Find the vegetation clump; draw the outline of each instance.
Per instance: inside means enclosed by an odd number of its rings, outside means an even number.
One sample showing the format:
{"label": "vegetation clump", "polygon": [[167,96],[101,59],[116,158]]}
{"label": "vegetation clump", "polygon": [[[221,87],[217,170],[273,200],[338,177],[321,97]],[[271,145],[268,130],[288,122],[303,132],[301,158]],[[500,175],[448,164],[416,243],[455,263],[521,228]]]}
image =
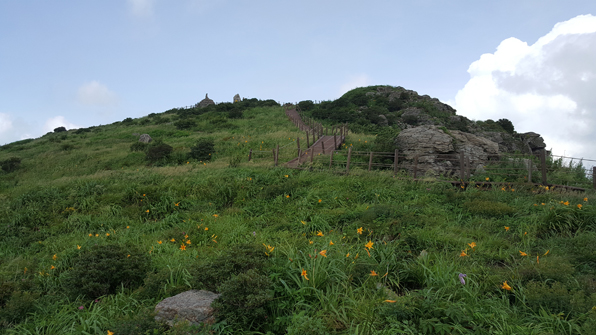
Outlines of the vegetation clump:
{"label": "vegetation clump", "polygon": [[212,159],[212,155],[215,151],[215,144],[213,139],[202,138],[198,140],[196,144],[191,148],[189,155],[190,158],[201,161],[208,161]]}
{"label": "vegetation clump", "polygon": [[95,299],[102,296],[116,293],[121,289],[134,289],[141,285],[150,265],[150,260],[147,254],[134,247],[128,247],[116,244],[108,244],[104,245],[96,245],[82,252],[77,256],[72,259],[72,269],[68,270],[65,281],[65,289],[69,292],[71,297],[75,298],[80,295],[88,299]]}

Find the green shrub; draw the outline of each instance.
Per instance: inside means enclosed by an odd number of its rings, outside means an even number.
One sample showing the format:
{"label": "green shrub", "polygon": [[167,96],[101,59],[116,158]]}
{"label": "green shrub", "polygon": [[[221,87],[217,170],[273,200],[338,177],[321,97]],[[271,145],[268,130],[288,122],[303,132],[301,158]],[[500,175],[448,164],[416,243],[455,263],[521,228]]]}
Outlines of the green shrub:
{"label": "green shrub", "polygon": [[69,151],[75,148],[75,146],[69,143],[65,143],[61,145],[60,148],[63,151]]}
{"label": "green shrub", "polygon": [[5,326],[19,323],[25,320],[29,313],[33,312],[35,309],[35,302],[39,295],[28,292],[16,291],[7,302],[0,310],[0,325]]}
{"label": "green shrub", "polygon": [[499,119],[497,122],[505,131],[511,134],[515,133],[513,124],[510,120],[506,119]]}
{"label": "green shrub", "polygon": [[137,288],[143,281],[150,265],[150,260],[144,251],[131,247],[126,247],[115,244],[110,244],[106,245],[95,245],[90,249],[82,252],[72,260],[72,270],[69,270],[65,280],[65,289],[69,292],[71,297],[75,298],[80,295],[90,299],[94,299],[103,295],[113,294],[117,292],[121,287],[133,289]]}
{"label": "green shrub", "polygon": [[315,106],[313,101],[309,100],[304,100],[306,101],[301,101],[298,103],[298,107],[299,107],[301,111],[308,111],[314,109]]}
{"label": "green shrub", "polygon": [[148,148],[146,152],[146,158],[149,162],[154,163],[160,160],[168,158],[171,153],[172,153],[173,149],[173,147],[164,143],[160,143],[162,144],[150,145]]}
{"label": "green shrub", "polygon": [[247,244],[241,244],[233,246],[215,259],[200,265],[197,269],[196,283],[192,287],[200,287],[211,291],[215,291],[219,285],[234,276],[252,269],[259,270],[263,268],[267,259],[261,247],[259,246]]}
{"label": "green shrub", "polygon": [[17,157],[12,157],[8,159],[0,162],[1,169],[6,172],[11,172],[16,171],[19,167],[21,163],[21,159]]}
{"label": "green shrub", "polygon": [[155,319],[155,312],[151,310],[144,310],[133,316],[127,314],[124,318],[119,318],[112,322],[109,328],[112,333],[116,334],[139,335],[160,334],[164,334],[168,329],[167,325],[157,322]]}
{"label": "green shrub", "polygon": [[241,162],[242,158],[242,156],[238,155],[234,155],[236,156],[231,156],[229,159],[229,167],[231,168],[235,168],[239,166]]}
{"label": "green shrub", "polygon": [[129,118],[125,118],[122,122],[122,124],[129,125],[130,125],[134,124],[134,120],[132,118],[128,117]]}
{"label": "green shrub", "polygon": [[190,129],[194,127],[196,127],[197,124],[195,120],[189,119],[183,119],[174,123],[174,125],[177,129],[181,130]]}
{"label": "green shrub", "polygon": [[139,125],[147,125],[151,123],[151,120],[148,118],[144,118],[139,121]]}
{"label": "green shrub", "polygon": [[324,335],[329,334],[321,318],[308,316],[303,310],[301,312],[292,316],[291,322],[287,329],[287,335]]}
{"label": "green shrub", "polygon": [[483,216],[492,217],[502,217],[506,215],[511,215],[515,213],[515,209],[504,203],[499,202],[478,200],[474,200],[469,202],[465,202],[463,205],[470,213]]}
{"label": "green shrub", "polygon": [[149,145],[149,144],[142,142],[134,142],[130,147],[130,149],[132,152],[139,151],[143,152],[146,151]]}
{"label": "green shrub", "polygon": [[163,118],[162,116],[158,115],[152,118],[153,123],[157,125],[162,124],[169,122],[169,119],[167,118]]}
{"label": "green shrub", "polygon": [[241,119],[243,116],[243,112],[242,110],[238,108],[231,109],[233,110],[228,111],[228,118],[233,119]]}
{"label": "green shrub", "polygon": [[213,139],[209,139],[203,138],[204,139],[199,139],[195,146],[191,147],[191,150],[189,154],[190,158],[202,161],[207,161],[211,160],[212,155],[215,151],[215,145]]}
{"label": "green shrub", "polygon": [[65,132],[67,131],[65,127],[61,126],[63,127],[58,127],[54,129],[54,133]]}
{"label": "green shrub", "polygon": [[220,297],[212,303],[216,317],[220,321],[224,320],[229,324],[238,329],[259,331],[268,323],[266,306],[272,299],[272,283],[268,276],[264,275],[253,269],[238,275],[234,276],[219,286]]}

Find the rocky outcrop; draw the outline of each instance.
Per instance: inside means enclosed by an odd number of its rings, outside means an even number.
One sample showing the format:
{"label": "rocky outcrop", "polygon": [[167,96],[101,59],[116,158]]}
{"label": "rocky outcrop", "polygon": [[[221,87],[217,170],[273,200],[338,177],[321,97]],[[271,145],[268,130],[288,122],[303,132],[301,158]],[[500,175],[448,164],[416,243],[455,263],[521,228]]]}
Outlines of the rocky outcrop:
{"label": "rocky outcrop", "polygon": [[233,102],[235,103],[236,102],[240,102],[241,100],[240,96],[238,95],[240,94],[236,94],[233,98]]}
{"label": "rocky outcrop", "polygon": [[219,295],[206,290],[191,290],[179,294],[175,296],[167,298],[158,303],[154,310],[158,313],[155,317],[155,321],[162,321],[172,326],[177,322],[182,322],[186,321],[193,325],[198,325],[201,323],[212,324],[215,320],[211,303],[220,296]]}
{"label": "rocky outcrop", "polygon": [[454,130],[447,130],[434,126],[426,125],[403,130],[397,137],[395,142],[399,149],[400,153],[406,156],[406,161],[402,165],[407,169],[412,170],[414,165],[414,158],[418,156],[417,166],[418,174],[450,174],[459,168],[459,154],[462,153],[468,158],[473,171],[481,167],[488,161],[497,157],[499,153],[499,145],[489,139],[472,134]]}
{"label": "rocky outcrop", "polygon": [[148,143],[149,143],[153,140],[152,139],[149,134],[142,134],[141,136],[140,134],[139,142]]}
{"label": "rocky outcrop", "polygon": [[208,99],[208,94],[206,94],[205,99],[201,100],[198,105],[199,108],[201,108],[205,107],[209,105],[213,105],[215,104],[214,101],[209,98]]}

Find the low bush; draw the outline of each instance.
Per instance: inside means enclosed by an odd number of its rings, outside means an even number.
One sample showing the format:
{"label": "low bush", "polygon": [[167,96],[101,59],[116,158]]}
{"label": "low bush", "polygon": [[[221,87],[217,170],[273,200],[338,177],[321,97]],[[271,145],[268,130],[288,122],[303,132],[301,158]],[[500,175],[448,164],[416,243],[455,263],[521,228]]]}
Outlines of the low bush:
{"label": "low bush", "polygon": [[58,127],[54,129],[54,133],[65,132],[67,131],[65,127],[61,126],[63,127]]}
{"label": "low bush", "polygon": [[272,299],[272,283],[268,276],[264,275],[253,269],[252,269],[238,275],[234,276],[219,286],[220,297],[213,302],[212,306],[215,310],[215,314],[218,321],[224,320],[234,328],[246,331],[252,330],[257,331],[262,330],[267,323],[274,320],[267,320],[267,314],[266,306]]}
{"label": "low bush", "polygon": [[209,139],[203,138],[204,139],[199,139],[195,146],[191,147],[191,150],[189,154],[190,158],[202,161],[208,161],[212,159],[212,155],[215,151],[215,145],[213,139]]}
{"label": "low bush", "polygon": [[247,244],[236,245],[227,250],[220,256],[201,265],[197,269],[196,281],[193,287],[200,287],[212,291],[217,290],[218,286],[229,279],[234,276],[252,269],[259,270],[264,267],[266,260],[263,250],[259,246]]}
{"label": "low bush", "polygon": [[135,142],[130,146],[130,150],[133,152],[139,152],[137,151],[145,152],[147,149],[149,145],[149,144],[142,142]]}
{"label": "low bush", "polygon": [[195,120],[189,119],[183,119],[174,123],[174,125],[177,129],[181,130],[190,129],[196,127],[197,124]]}
{"label": "low bush", "polygon": [[113,294],[122,288],[134,289],[141,285],[150,265],[150,260],[145,252],[133,247],[127,247],[115,244],[108,244],[106,245],[96,245],[87,250],[80,253],[80,255],[72,260],[72,270],[68,271],[65,281],[65,288],[73,299],[80,295],[90,299],[95,299],[103,295]]}
{"label": "low bush", "polygon": [[8,172],[13,172],[17,170],[20,166],[21,162],[21,159],[17,157],[12,157],[8,159],[0,162],[0,166],[3,171]]}
{"label": "low bush", "polygon": [[150,310],[145,310],[133,316],[128,315],[124,317],[114,320],[109,328],[112,333],[116,334],[139,335],[158,334],[163,334],[167,332],[169,328],[164,324],[160,323],[155,320],[155,312]]}
{"label": "low bush", "polygon": [[287,329],[287,335],[324,335],[329,334],[321,318],[312,317],[307,315],[303,310],[302,312],[293,315],[290,324]]}
{"label": "low bush", "polygon": [[6,305],[0,308],[0,326],[7,326],[19,323],[25,320],[29,314],[35,310],[35,302],[39,295],[29,292],[15,291],[7,302]]}
{"label": "low bush", "polygon": [[149,162],[154,163],[158,161],[163,159],[167,159],[172,152],[173,151],[173,147],[167,144],[163,143],[159,144],[153,145],[150,145],[146,151],[146,158]]}

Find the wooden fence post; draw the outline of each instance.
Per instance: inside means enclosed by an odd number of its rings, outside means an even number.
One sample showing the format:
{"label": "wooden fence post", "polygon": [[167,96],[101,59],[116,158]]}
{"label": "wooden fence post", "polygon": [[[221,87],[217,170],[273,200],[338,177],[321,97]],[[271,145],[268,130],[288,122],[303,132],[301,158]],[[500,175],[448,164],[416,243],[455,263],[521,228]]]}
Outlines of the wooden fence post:
{"label": "wooden fence post", "polygon": [[325,152],[324,140],[325,139],[321,140],[321,145],[323,154],[324,156]]}
{"label": "wooden fence post", "polygon": [[278,164],[279,148],[279,143],[276,148],[275,161],[275,166],[279,165]]}
{"label": "wooden fence post", "polygon": [[347,175],[349,172],[350,162],[351,158],[351,154],[352,148],[350,147],[348,151],[347,161],[346,170]]}
{"label": "wooden fence post", "polygon": [[371,171],[373,157],[373,153],[371,150],[370,155],[368,169],[368,171]]}
{"label": "wooden fence post", "polygon": [[334,151],[336,150],[332,150],[330,154],[329,170],[330,169],[332,169],[333,157]]}
{"label": "wooden fence post", "polygon": [[338,149],[337,148],[337,137],[335,131],[333,132],[334,140],[334,150]]}
{"label": "wooden fence post", "polygon": [[546,186],[547,184],[546,165],[546,150],[544,149],[542,149],[540,153],[540,159],[542,178],[542,185]]}
{"label": "wooden fence post", "polygon": [[394,158],[394,176],[396,176],[398,171],[398,149],[395,149]]}
{"label": "wooden fence post", "polygon": [[464,155],[463,151],[461,152],[460,153],[460,180],[464,181],[463,180],[465,179],[464,162]]}
{"label": "wooden fence post", "polygon": [[414,165],[413,178],[416,179],[417,177],[418,158],[418,156],[417,154],[414,158]]}
{"label": "wooden fence post", "polygon": [[276,159],[275,150],[275,146],[272,150],[273,157],[274,163],[275,166],[276,164]]}
{"label": "wooden fence post", "polygon": [[311,148],[311,152],[310,161],[312,164],[314,157],[314,148],[315,148],[314,144]]}
{"label": "wooden fence post", "polygon": [[310,146],[309,137],[309,133],[307,130],[306,132],[307,148],[307,150]]}
{"label": "wooden fence post", "polygon": [[300,149],[298,149],[298,166],[301,162],[300,161],[302,154],[302,150]]}
{"label": "wooden fence post", "polygon": [[250,162],[252,157],[252,149],[250,149],[248,157],[248,161]]}

